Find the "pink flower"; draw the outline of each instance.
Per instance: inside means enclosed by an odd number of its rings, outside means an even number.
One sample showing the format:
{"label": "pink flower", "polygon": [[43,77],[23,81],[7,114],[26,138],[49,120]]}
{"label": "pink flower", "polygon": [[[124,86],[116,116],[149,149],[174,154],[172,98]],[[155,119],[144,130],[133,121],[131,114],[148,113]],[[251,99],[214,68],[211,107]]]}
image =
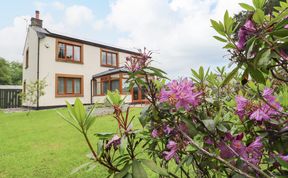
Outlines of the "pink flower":
{"label": "pink flower", "polygon": [[244,48],[246,44],[245,44],[247,40],[247,37],[250,35],[255,33],[256,31],[255,25],[251,19],[249,19],[245,22],[244,26],[241,27],[238,33],[238,40],[237,45],[236,43],[238,49],[240,50],[244,50]]}
{"label": "pink flower", "polygon": [[167,159],[167,161],[173,158],[175,158],[176,161],[180,159],[179,158],[177,154],[177,149],[178,151],[177,144],[177,143],[173,141],[169,140],[168,144],[166,146],[169,151],[164,151],[163,154],[166,161]]}
{"label": "pink flower", "polygon": [[158,131],[155,129],[154,128],[151,134],[152,137],[155,138],[159,137]]}
{"label": "pink flower", "polygon": [[169,127],[169,125],[165,125],[164,128],[164,133],[168,135],[173,131],[173,128]]}
{"label": "pink flower", "polygon": [[114,135],[112,139],[108,142],[105,148],[109,150],[113,145],[114,149],[118,149],[117,148],[121,143],[121,139],[118,135]]}
{"label": "pink flower", "polygon": [[286,29],[288,29],[288,24],[283,27]]}
{"label": "pink flower", "polygon": [[195,89],[194,85],[192,81],[186,78],[178,80],[173,80],[173,81],[167,84],[166,88],[162,88],[160,95],[159,101],[162,102],[167,102],[172,105],[176,107],[177,109],[182,108],[186,110],[190,110],[192,108],[190,107],[195,107],[199,105],[200,101],[200,100],[199,96],[203,93],[200,92],[196,92]]}
{"label": "pink flower", "polygon": [[284,156],[282,155],[278,156],[283,160],[287,162],[288,162],[288,155]]}
{"label": "pink flower", "polygon": [[142,69],[143,68],[148,66],[151,62],[151,57],[152,53],[151,51],[147,51],[145,47],[143,52],[140,48],[138,51],[139,52],[139,56],[131,56],[126,58],[126,61],[125,66],[129,71],[134,72],[135,72]]}
{"label": "pink flower", "polygon": [[[280,54],[283,59],[288,60],[288,55],[284,50],[280,50]],[[286,26],[288,27],[288,25]],[[287,29],[288,29],[288,28],[287,28]]]}
{"label": "pink flower", "polygon": [[251,120],[262,121],[269,120],[270,118],[271,117],[260,108],[258,109],[251,114],[250,117]]}
{"label": "pink flower", "polygon": [[248,106],[249,102],[247,99],[242,96],[236,96],[235,100],[236,99],[237,106],[236,111],[237,115],[240,117],[241,121],[243,118],[247,113],[247,109],[246,107]]}

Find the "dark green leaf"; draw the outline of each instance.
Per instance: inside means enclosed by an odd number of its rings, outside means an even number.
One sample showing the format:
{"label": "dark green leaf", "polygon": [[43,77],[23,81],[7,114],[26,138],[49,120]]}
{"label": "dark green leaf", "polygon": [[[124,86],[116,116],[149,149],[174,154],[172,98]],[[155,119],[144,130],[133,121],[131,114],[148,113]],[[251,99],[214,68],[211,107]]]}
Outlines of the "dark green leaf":
{"label": "dark green leaf", "polygon": [[221,42],[227,42],[227,40],[218,36],[213,36],[215,39]]}
{"label": "dark green leaf", "polygon": [[160,175],[166,176],[170,176],[169,175],[166,169],[162,168],[157,166],[154,161],[150,160],[141,160],[141,162],[151,170],[156,173]]}
{"label": "dark green leaf", "polygon": [[133,178],[148,178],[148,177],[143,167],[139,161],[137,160],[133,160],[132,165],[132,172]]}
{"label": "dark green leaf", "polygon": [[131,166],[131,164],[127,163],[121,170],[120,172],[115,174],[114,177],[115,178],[123,178],[128,172]]}
{"label": "dark green leaf", "polygon": [[266,81],[261,71],[253,67],[254,66],[249,65],[248,68],[249,73],[253,79],[257,82],[264,84],[265,84]]}
{"label": "dark green leaf", "polygon": [[223,87],[230,82],[237,73],[239,69],[241,66],[242,65],[239,65],[231,71],[222,83],[221,86]]}

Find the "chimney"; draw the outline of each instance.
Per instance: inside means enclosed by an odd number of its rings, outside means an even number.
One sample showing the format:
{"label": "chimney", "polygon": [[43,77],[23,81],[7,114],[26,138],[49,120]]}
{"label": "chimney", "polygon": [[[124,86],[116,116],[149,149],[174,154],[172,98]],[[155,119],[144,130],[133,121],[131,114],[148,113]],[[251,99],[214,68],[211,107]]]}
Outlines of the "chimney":
{"label": "chimney", "polygon": [[31,20],[31,26],[34,26],[42,28],[43,21],[40,19],[40,13],[37,9],[35,12],[35,17],[32,17]]}

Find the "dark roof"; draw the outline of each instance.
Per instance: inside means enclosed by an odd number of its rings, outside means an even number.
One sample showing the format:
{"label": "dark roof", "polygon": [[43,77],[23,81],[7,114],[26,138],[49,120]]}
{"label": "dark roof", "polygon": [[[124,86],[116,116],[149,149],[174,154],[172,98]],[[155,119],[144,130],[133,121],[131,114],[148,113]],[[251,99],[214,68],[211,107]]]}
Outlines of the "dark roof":
{"label": "dark roof", "polygon": [[46,36],[55,37],[53,38],[58,38],[66,40],[71,40],[69,41],[77,42],[85,44],[102,48],[113,50],[130,54],[136,55],[140,54],[138,52],[123,48],[120,48],[115,46],[102,43],[95,42],[88,40],[81,39],[77,37],[72,37],[67,35],[63,35],[58,33],[54,33],[50,31],[45,28],[36,27],[34,26],[33,28],[37,33],[40,38],[42,38]]}
{"label": "dark roof", "polygon": [[110,69],[106,71],[102,72],[99,73],[92,76],[94,78],[103,76],[108,75],[109,75],[122,72],[123,73],[128,73],[128,69],[124,67],[122,67],[120,68]]}

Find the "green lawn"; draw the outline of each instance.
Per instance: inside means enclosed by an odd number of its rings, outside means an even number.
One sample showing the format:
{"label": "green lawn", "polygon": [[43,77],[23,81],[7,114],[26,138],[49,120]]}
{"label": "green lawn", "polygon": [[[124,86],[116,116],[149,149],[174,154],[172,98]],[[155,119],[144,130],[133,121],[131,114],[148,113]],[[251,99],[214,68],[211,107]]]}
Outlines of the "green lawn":
{"label": "green lawn", "polygon": [[[26,116],[26,112],[12,113],[4,113],[0,111],[0,178],[10,178],[15,177],[28,178],[51,178],[55,177],[59,178],[68,177],[82,177],[87,178],[91,177],[98,178],[104,177],[108,175],[106,170],[100,166],[97,166],[95,170],[88,172],[84,170],[76,174],[70,175],[71,171],[76,167],[88,161],[86,155],[89,151],[81,135],[77,131],[64,121],[60,119],[55,110],[45,110],[41,111],[32,111],[29,116]],[[112,116],[103,116],[98,118],[90,132],[91,136],[91,140],[95,143],[96,139],[92,134],[96,132],[109,131],[116,132],[117,124]],[[131,114],[139,114],[141,109],[133,109]],[[139,123],[135,119],[134,123],[134,127],[140,127]],[[65,113],[66,109],[61,109],[61,113]]]}

